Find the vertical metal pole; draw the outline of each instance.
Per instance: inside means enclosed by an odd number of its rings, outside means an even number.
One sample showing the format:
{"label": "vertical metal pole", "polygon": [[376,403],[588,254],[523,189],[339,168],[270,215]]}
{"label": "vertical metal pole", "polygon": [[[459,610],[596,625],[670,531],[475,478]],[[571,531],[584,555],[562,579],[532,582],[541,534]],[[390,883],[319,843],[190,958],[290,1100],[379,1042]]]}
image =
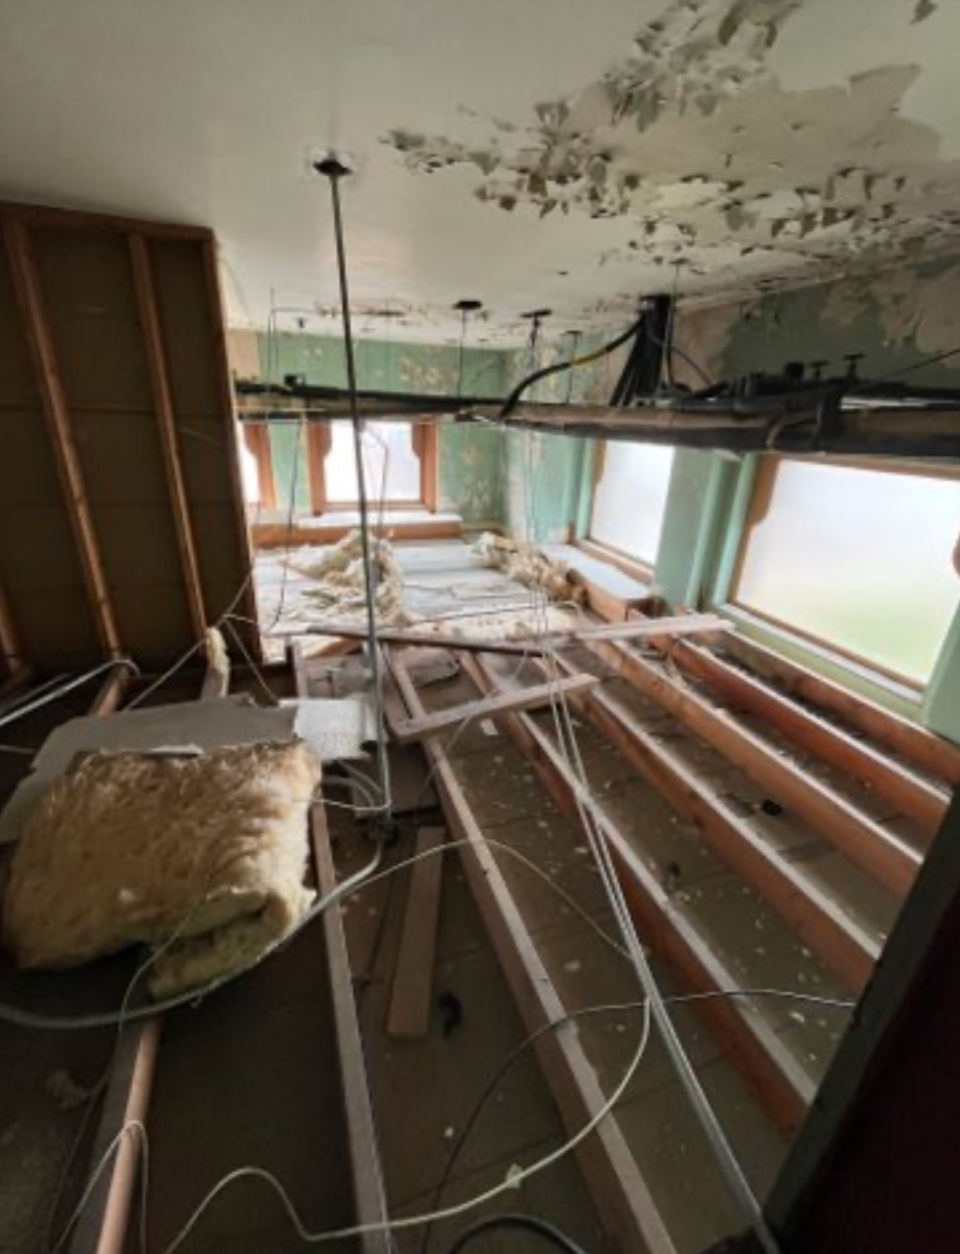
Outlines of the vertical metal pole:
{"label": "vertical metal pole", "polygon": [[334,220],[350,409],[358,487],[362,556],[364,572],[369,663],[374,694],[378,771],[382,802],[388,819],[391,798],[384,712],[382,676],[376,617],[376,600],[377,580],[375,564],[370,544],[368,504],[362,452],[362,434],[357,402],[357,387],[340,197],[339,180],[351,171],[335,156],[331,156],[316,164],[317,171],[329,178]]}

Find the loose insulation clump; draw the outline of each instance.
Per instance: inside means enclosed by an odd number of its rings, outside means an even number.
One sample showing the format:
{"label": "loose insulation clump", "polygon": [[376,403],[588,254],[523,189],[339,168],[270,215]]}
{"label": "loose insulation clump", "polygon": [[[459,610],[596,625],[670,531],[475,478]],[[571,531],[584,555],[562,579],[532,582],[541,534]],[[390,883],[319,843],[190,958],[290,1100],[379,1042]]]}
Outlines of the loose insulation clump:
{"label": "loose insulation clump", "polygon": [[506,575],[527,587],[543,589],[551,600],[579,604],[585,600],[586,592],[584,585],[573,582],[569,566],[544,554],[528,542],[510,539],[485,531],[473,546],[473,552],[479,556],[485,566],[502,570]]}
{"label": "loose insulation clump", "polygon": [[[333,547],[317,562],[302,565],[291,559],[289,565],[292,570],[315,581],[318,586],[305,590],[304,595],[318,602],[326,616],[339,622],[348,623],[365,621],[366,593],[361,534],[360,529],[354,529]],[[416,620],[404,605],[402,573],[391,546],[387,539],[378,539],[371,544],[372,555],[377,568],[376,610],[378,623],[387,626],[404,626]]]}
{"label": "loose insulation clump", "polygon": [[90,754],[74,771],[56,780],[27,821],[15,853],[3,909],[3,939],[22,968],[70,968],[137,943],[159,947],[146,982],[157,998],[197,986],[251,963],[267,946],[290,931],[309,908],[314,894],[304,886],[308,809],[321,775],[320,763],[306,743],[296,740],[284,743],[231,747],[196,756],[153,756],[130,752]]}

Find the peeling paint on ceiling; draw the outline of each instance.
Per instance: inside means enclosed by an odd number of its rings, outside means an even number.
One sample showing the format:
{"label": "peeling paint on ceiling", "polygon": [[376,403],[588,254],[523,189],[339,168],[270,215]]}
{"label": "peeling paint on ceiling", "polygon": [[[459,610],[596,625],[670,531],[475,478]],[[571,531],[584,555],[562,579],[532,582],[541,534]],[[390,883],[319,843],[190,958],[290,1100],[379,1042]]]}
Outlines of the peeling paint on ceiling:
{"label": "peeling paint on ceiling", "polygon": [[960,251],[960,95],[955,88],[960,6],[927,0],[464,0],[323,0],[206,0],[201,7],[182,0],[45,0],[43,6],[0,0],[0,195],[210,224],[219,234],[232,324],[265,326],[273,306],[279,326],[333,334],[338,318],[332,232],[325,186],[305,176],[307,154],[338,147],[358,157],[358,174],[345,188],[348,242],[360,335],[444,342],[459,336],[458,298],[478,297],[486,307],[471,323],[471,343],[498,346],[524,340],[524,310],[549,306],[548,336],[622,323],[641,295],[670,287],[694,301],[712,302]]}

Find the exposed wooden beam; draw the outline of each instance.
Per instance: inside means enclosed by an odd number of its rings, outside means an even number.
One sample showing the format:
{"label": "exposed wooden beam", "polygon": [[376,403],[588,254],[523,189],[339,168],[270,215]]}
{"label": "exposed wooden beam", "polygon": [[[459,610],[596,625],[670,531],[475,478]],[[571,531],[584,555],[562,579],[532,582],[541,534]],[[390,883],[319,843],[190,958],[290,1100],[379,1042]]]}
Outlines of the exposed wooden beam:
{"label": "exposed wooden beam", "polygon": [[949,803],[949,795],[870,746],[804,708],[754,677],[725,662],[710,651],[690,642],[663,640],[664,651],[686,672],[704,681],[739,708],[760,716],[792,743],[868,784],[875,793],[891,803],[901,814],[915,821],[922,833],[929,838],[937,833]]}
{"label": "exposed wooden beam", "polygon": [[[599,688],[573,698],[574,702],[647,781],[681,814],[691,821],[718,856],[772,906],[805,943],[856,993],[864,987],[880,955],[880,946],[863,931],[840,904],[821,891],[789,859],[762,839],[752,824],[731,807],[710,783],[702,778],[669,748],[670,744],[647,731],[627,707]],[[562,657],[559,665],[569,672],[575,668]]]}
{"label": "exposed wooden beam", "polygon": [[[245,508],[238,442],[240,437],[234,409],[234,402],[216,240],[210,233],[200,242],[211,324],[214,377],[219,399],[219,406],[232,491],[231,509],[235,533],[244,568],[243,575],[247,577],[253,566],[253,549]],[[263,652],[260,631],[253,625],[259,621],[252,577],[246,580],[241,596],[242,614],[249,622],[236,625],[255,661],[262,660]],[[214,607],[216,614],[227,607]]]}
{"label": "exposed wooden beam", "polygon": [[[312,515],[321,515],[326,511],[327,503],[325,462],[331,448],[332,438],[329,426],[321,426],[317,424],[308,424],[306,428],[307,458],[311,511]],[[273,493],[275,499],[275,487]]]}
{"label": "exposed wooden beam", "polygon": [[[526,1031],[533,1033],[562,1018],[567,1010],[542,962],[505,879],[472,814],[441,744],[432,740],[425,745],[449,825],[458,843],[458,854]],[[574,1151],[601,1220],[616,1248],[641,1254],[677,1254],[650,1190],[612,1113]],[[605,1098],[576,1032],[543,1032],[534,1048],[568,1135],[574,1135],[603,1106]],[[390,663],[410,716],[418,719],[426,713],[400,655],[391,654]]]}
{"label": "exposed wooden beam", "polygon": [[901,756],[915,767],[953,784],[960,784],[960,747],[935,735],[919,725],[888,710],[878,704],[742,635],[731,635],[724,645],[736,657],[783,686],[792,695],[819,708],[836,714],[845,722]]}
{"label": "exposed wooden beam", "polygon": [[[342,913],[337,906],[323,911],[322,918],[334,1021],[339,1055],[348,1145],[352,1172],[357,1224],[385,1224],[387,1217],[386,1195],[377,1142],[377,1136],[360,1032]],[[335,891],[337,880],[323,803],[317,800],[310,809],[310,842],[317,887],[322,898]],[[305,662],[299,647],[295,642],[288,651],[288,660],[293,673],[295,695],[301,699],[310,696]],[[394,1248],[388,1232],[367,1234],[357,1245],[362,1254],[388,1254]]]}
{"label": "exposed wooden beam", "polygon": [[594,687],[599,681],[595,676],[587,674],[574,674],[565,679],[498,694],[473,702],[425,715],[421,718],[391,724],[391,732],[399,744],[407,744],[422,740],[456,728],[467,722],[495,716],[507,712],[536,708],[549,703],[562,694],[572,695]]}
{"label": "exposed wooden beam", "polygon": [[[642,939],[673,969],[686,989],[698,992],[732,991],[739,987],[738,979],[723,964],[710,943],[679,910],[652,871],[592,795],[573,775],[560,752],[529,714],[504,714],[502,722],[531,763],[535,772],[559,808],[575,824],[581,823],[580,808],[588,814],[611,852],[622,889]],[[777,1034],[754,1008],[721,997],[697,1003],[697,1007],[755,1090],[771,1118],[786,1135],[794,1132],[803,1120],[815,1088]],[[463,665],[483,692],[496,686],[482,662],[471,657]]]}
{"label": "exposed wooden beam", "polygon": [[771,745],[745,728],[728,712],[720,709],[687,687],[680,686],[620,642],[589,640],[588,647],[617,674],[660,705],[729,760],[832,844],[854,863],[900,898],[909,890],[922,859],[917,850],[876,823],[839,794],[780,755]]}
{"label": "exposed wooden beam", "polygon": [[[444,859],[439,856],[425,856],[410,869],[409,885],[393,980],[387,1026],[388,1034],[396,1039],[421,1039],[428,1033],[433,1002],[433,990]],[[424,826],[418,829],[415,856],[425,855],[442,847],[446,838],[446,828],[434,826]]]}
{"label": "exposed wooden beam", "polygon": [[4,668],[9,678],[13,677],[25,668],[26,660],[10,602],[5,589],[0,582],[0,652],[3,656]]}
{"label": "exposed wooden beam", "polygon": [[257,469],[259,504],[262,509],[272,510],[276,509],[276,487],[273,469],[268,425],[264,423],[245,424],[242,429],[242,437],[248,450],[254,457]]}
{"label": "exposed wooden beam", "polygon": [[108,655],[119,656],[123,651],[86,490],[81,462],[73,435],[68,406],[52,338],[44,309],[40,284],[29,235],[23,221],[5,215],[1,222],[16,297],[63,495],[63,503],[74,535],[92,613],[101,642]]}
{"label": "exposed wooden beam", "polygon": [[202,636],[207,624],[207,619],[181,457],[175,409],[168,374],[166,357],[148,246],[142,234],[130,234],[128,240],[135,292],[170,501],[191,625],[196,636]]}
{"label": "exposed wooden beam", "polygon": [[[714,615],[685,615],[674,618],[621,622],[588,627],[572,632],[548,632],[541,635],[505,640],[449,636],[422,631],[386,630],[378,634],[383,644],[444,648],[459,651],[529,656],[542,652],[545,646],[556,648],[568,647],[593,640],[609,641],[640,640],[660,635],[666,631],[680,635],[715,635],[730,632],[731,623]],[[321,627],[300,629],[295,634],[299,636],[309,634],[365,640],[365,630],[349,624],[327,623]]]}

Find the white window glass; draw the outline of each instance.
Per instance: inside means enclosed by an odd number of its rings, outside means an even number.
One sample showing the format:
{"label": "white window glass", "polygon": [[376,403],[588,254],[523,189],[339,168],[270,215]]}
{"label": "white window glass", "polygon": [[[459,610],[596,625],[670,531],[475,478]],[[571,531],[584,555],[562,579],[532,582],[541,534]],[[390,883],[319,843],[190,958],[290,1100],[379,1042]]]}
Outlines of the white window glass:
{"label": "white window glass", "polygon": [[960,478],[785,459],[770,459],[760,468],[733,593],[736,602],[872,663],[914,683],[927,682],[960,597],[960,580],[952,561],[960,523]]}
{"label": "white window glass", "polygon": [[590,526],[590,538],[653,566],[656,559],[663,522],[674,452],[670,447],[609,441],[604,444],[602,472],[595,486]]}
{"label": "white window glass", "polygon": [[[420,461],[413,447],[411,423],[402,422],[371,422],[366,425],[362,436],[365,483],[369,501],[376,502],[382,498],[391,502],[418,502],[421,498],[421,476]],[[326,485],[328,501],[339,503],[356,503],[359,495],[352,427],[348,422],[331,423],[331,446],[325,462]]]}

